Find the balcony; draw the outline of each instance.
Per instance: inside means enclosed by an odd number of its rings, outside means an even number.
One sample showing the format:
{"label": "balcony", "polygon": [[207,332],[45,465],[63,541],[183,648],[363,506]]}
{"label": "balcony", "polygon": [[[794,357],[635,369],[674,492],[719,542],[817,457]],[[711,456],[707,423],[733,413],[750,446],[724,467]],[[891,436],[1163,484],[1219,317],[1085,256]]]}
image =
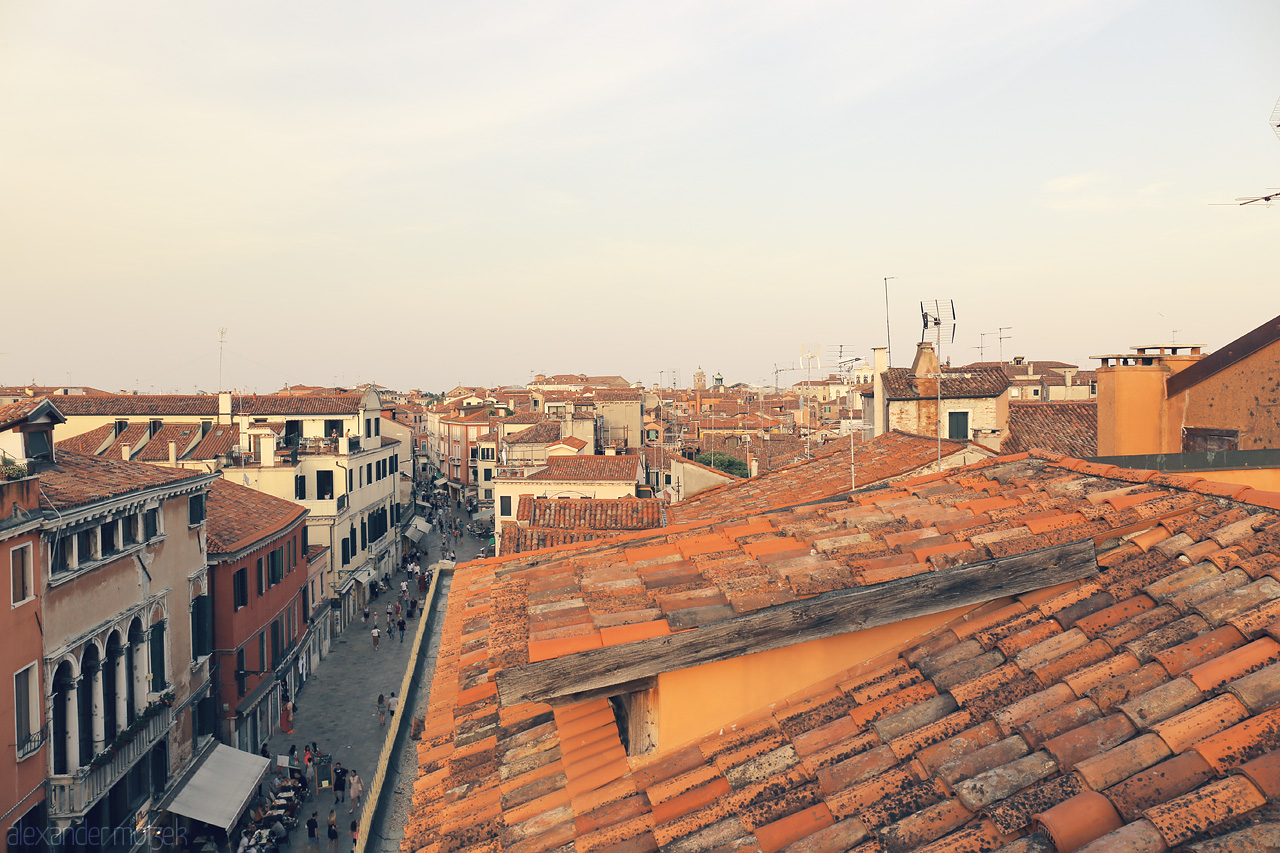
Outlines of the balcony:
{"label": "balcony", "polygon": [[143,722],[140,729],[112,752],[111,746],[91,762],[73,774],[48,776],[48,806],[50,819],[80,818],[118,782],[172,727],[174,718],[172,706],[158,704],[159,710]]}

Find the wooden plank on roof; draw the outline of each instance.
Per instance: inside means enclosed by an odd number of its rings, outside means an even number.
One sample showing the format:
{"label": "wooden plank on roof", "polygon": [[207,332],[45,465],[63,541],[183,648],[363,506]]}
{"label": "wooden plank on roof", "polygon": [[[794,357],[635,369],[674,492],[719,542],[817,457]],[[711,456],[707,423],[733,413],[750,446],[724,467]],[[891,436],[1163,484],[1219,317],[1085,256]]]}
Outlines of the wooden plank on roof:
{"label": "wooden plank on roof", "polygon": [[1092,539],[998,559],[919,575],[869,587],[831,593],[661,637],[587,651],[498,671],[497,682],[501,703],[553,702],[572,695],[607,695],[626,692],[626,685],[658,674],[839,635],[1091,577],[1099,573]]}

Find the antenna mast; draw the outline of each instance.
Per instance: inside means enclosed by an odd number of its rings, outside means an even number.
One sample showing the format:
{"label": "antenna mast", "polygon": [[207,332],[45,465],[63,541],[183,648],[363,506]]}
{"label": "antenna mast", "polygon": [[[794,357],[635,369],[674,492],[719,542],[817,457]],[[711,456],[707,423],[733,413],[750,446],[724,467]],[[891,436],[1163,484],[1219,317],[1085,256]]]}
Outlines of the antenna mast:
{"label": "antenna mast", "polygon": [[219,327],[219,367],[218,388],[219,394],[223,389],[223,352],[227,331],[227,327]]}
{"label": "antenna mast", "polygon": [[886,339],[886,357],[889,367],[892,367],[891,350],[890,315],[889,306],[889,296],[888,281],[897,278],[893,276],[884,277],[885,301]]}
{"label": "antenna mast", "polygon": [[1003,335],[1004,332],[1012,329],[1014,327],[999,327],[998,329],[999,355],[1001,364],[1004,365],[1003,352],[1003,341],[1011,338],[1011,336]]}
{"label": "antenna mast", "polygon": [[936,379],[937,385],[936,413],[937,417],[937,471],[941,472],[942,443],[943,425],[941,399],[941,386],[945,374],[940,356],[942,339],[948,338],[949,344],[953,344],[956,330],[954,300],[936,300],[930,303],[921,302],[922,332],[922,342],[931,336],[934,340],[934,349],[939,363],[938,372],[930,377]]}

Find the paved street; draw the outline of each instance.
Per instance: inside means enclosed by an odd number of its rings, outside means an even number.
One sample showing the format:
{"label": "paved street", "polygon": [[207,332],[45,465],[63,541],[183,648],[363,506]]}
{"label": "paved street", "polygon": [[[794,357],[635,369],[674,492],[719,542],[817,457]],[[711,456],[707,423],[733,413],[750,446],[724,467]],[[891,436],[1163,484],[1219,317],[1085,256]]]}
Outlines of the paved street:
{"label": "paved street", "polygon": [[[373,649],[369,628],[358,618],[333,640],[330,654],[323,660],[297,696],[293,735],[278,732],[269,740],[272,755],[282,755],[295,743],[300,755],[305,744],[315,741],[322,752],[331,754],[334,761],[360,773],[368,796],[388,728],[378,726],[377,695],[398,692],[408,664],[412,639],[422,615],[407,624],[404,643],[385,634],[387,601],[394,601],[394,593],[383,593],[370,605],[371,612],[380,612],[379,627],[385,631],[377,651]],[[335,808],[333,793],[326,790],[307,804],[290,839],[293,849],[305,853],[306,841],[305,820],[313,809],[319,812],[321,848],[327,850],[325,824],[330,808]],[[340,836],[335,849],[340,853],[352,850],[349,828],[352,818],[349,801],[339,804],[338,823]],[[460,561],[476,556],[486,542],[464,533],[459,541],[449,540]],[[419,559],[424,568],[440,560],[441,544],[439,533],[434,529],[427,539],[427,555]],[[425,709],[433,669],[428,665],[419,686],[418,706]],[[407,802],[412,780],[400,780],[397,773],[389,773],[387,783],[404,794]],[[447,598],[447,585],[436,595],[437,629]],[[433,659],[438,643],[438,635],[424,641],[423,650]],[[413,771],[411,759],[395,763],[403,774]],[[386,827],[387,842],[399,836],[399,827]],[[392,808],[387,818],[402,817],[400,808]],[[393,576],[393,589],[405,577],[403,573]],[[377,849],[379,844],[369,844],[369,849]]]}

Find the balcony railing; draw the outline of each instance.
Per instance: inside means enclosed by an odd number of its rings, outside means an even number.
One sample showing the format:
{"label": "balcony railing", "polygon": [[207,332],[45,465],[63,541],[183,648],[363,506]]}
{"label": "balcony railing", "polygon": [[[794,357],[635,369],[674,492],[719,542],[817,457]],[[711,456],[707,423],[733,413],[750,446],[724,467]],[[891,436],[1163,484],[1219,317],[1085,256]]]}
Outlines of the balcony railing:
{"label": "balcony railing", "polygon": [[170,729],[174,720],[172,707],[162,706],[160,712],[146,720],[140,729],[112,755],[97,766],[86,765],[73,774],[49,776],[48,808],[50,818],[80,818],[118,782]]}

